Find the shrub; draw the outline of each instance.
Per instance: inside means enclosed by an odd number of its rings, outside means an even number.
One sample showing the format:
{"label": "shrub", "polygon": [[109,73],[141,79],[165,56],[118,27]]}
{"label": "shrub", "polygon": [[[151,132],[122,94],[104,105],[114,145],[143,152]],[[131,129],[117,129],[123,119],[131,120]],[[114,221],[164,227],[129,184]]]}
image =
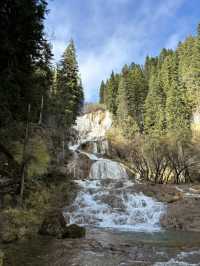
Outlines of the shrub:
{"label": "shrub", "polygon": [[[29,177],[40,175],[41,175],[47,172],[48,167],[50,159],[50,156],[44,139],[40,136],[36,135],[29,139],[25,152],[27,167],[27,173]],[[23,144],[16,142],[14,146],[14,150],[15,158],[18,163],[22,163],[23,149]]]}
{"label": "shrub", "polygon": [[171,182],[175,183],[186,182],[190,182],[199,177],[200,155],[200,148],[191,140],[191,136],[183,133],[185,132],[178,133],[171,132],[164,136],[140,136],[134,139],[132,144],[131,153],[131,158],[133,166],[139,175],[141,179],[152,182],[157,183],[166,183]]}
{"label": "shrub", "polygon": [[128,161],[130,152],[130,143],[128,139],[127,140],[123,134],[122,129],[116,126],[114,126],[108,130],[106,136],[107,139],[109,144],[109,152],[111,157],[116,158],[121,158],[119,159],[124,160]]}

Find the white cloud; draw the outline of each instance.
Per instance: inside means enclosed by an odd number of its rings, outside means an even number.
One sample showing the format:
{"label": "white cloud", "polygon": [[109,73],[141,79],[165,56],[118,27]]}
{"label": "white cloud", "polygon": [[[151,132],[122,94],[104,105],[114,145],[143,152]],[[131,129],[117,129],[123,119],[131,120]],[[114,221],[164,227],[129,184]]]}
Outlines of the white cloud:
{"label": "white cloud", "polygon": [[135,57],[139,58],[139,43],[135,43],[127,42],[126,38],[121,40],[118,36],[114,36],[109,39],[107,43],[105,43],[101,50],[97,52],[93,51],[87,52],[80,54],[79,58],[80,66],[80,70],[83,83],[85,90],[86,100],[91,101],[95,99],[97,95],[98,88],[100,84],[101,80],[107,79],[113,69],[115,71],[120,71],[121,67],[126,63],[130,62],[130,48],[135,48]]}
{"label": "white cloud", "polygon": [[[101,80],[107,78],[112,70],[119,71],[125,63],[130,63],[134,61],[141,64],[145,55],[149,54],[159,47],[159,37],[165,34],[161,31],[170,21],[184,2],[186,0],[168,0],[164,1],[160,0],[143,0],[140,4],[135,0],[104,0],[87,0],[86,3],[88,3],[92,11],[89,18],[89,22],[86,27],[84,21],[78,21],[75,26],[73,24],[76,14],[70,13],[70,8],[65,10],[62,6],[53,13],[51,20],[55,33],[55,39],[53,40],[55,57],[57,60],[63,52],[66,46],[66,42],[74,35],[78,41],[78,58],[82,80],[85,90],[85,97],[87,101],[92,101],[97,98],[98,90]],[[134,2],[138,10],[133,10],[133,14],[130,21],[121,19],[121,8],[125,5]],[[170,48],[174,48],[184,32],[184,29],[181,30],[181,34],[176,33],[181,29],[179,29],[166,40],[166,47]],[[110,12],[110,17],[105,15],[105,11]],[[59,19],[55,25],[56,17]]]}
{"label": "white cloud", "polygon": [[[178,0],[175,4],[174,1],[170,1],[163,3],[156,9],[151,13],[148,5],[144,5],[140,12],[147,15],[143,19],[139,16],[129,25],[117,25],[113,36],[107,40],[100,51],[86,51],[80,54],[80,69],[83,82],[85,89],[86,100],[91,101],[95,99],[97,94],[98,88],[102,79],[107,79],[112,70],[117,71],[126,63],[130,63],[134,61],[140,64],[147,53],[148,49],[152,45],[153,41],[150,36],[155,34],[155,24],[159,22],[162,19],[163,15],[167,15],[171,16],[182,3],[184,1]],[[178,41],[180,36],[174,33],[168,41],[167,47],[174,48]]]}

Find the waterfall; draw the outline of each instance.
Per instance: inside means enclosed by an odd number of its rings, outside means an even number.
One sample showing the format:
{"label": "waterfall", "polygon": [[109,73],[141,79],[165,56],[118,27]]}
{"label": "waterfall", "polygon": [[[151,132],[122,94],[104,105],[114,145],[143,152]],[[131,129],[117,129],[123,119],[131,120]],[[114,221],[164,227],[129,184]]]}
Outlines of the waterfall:
{"label": "waterfall", "polygon": [[106,159],[100,159],[92,165],[89,178],[92,179],[98,179],[96,180],[103,179],[120,179],[118,178],[124,179],[128,179],[128,176],[124,167],[120,164],[116,162]]}
{"label": "waterfall", "polygon": [[[123,230],[150,231],[160,230],[159,221],[165,209],[163,204],[154,200],[153,198],[146,196],[142,193],[138,193],[134,192],[134,182],[130,180],[125,168],[122,164],[108,159],[97,157],[96,154],[91,154],[80,150],[78,151],[85,154],[93,161],[88,178],[85,180],[76,180],[76,182],[79,186],[80,190],[73,204],[66,209],[64,214],[65,214],[70,222],[85,226],[92,226],[106,228],[115,228]],[[78,118],[76,127],[79,133],[79,144],[71,148],[75,150],[79,148],[81,143],[90,140],[90,142],[105,140],[106,132],[112,125],[111,116],[109,112],[103,113],[99,111],[99,112],[88,114]]]}

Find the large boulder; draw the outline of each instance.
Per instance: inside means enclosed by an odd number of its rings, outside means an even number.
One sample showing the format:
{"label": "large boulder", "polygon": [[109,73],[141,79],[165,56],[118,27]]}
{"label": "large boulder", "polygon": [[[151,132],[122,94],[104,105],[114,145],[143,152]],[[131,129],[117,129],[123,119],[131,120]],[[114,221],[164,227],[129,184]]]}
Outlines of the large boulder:
{"label": "large boulder", "polygon": [[68,164],[67,166],[68,170],[68,172],[73,179],[87,179],[89,175],[91,166],[94,161],[91,160],[87,155],[83,153],[77,153],[79,152],[75,153],[72,159]]}
{"label": "large boulder", "polygon": [[66,221],[63,215],[61,210],[51,210],[51,211],[47,213],[45,217],[39,230],[39,234],[53,236],[58,238],[62,238],[63,234],[65,230],[66,225]]}
{"label": "large boulder", "polygon": [[80,238],[84,237],[86,233],[86,229],[83,227],[81,227],[75,224],[70,224],[72,225],[67,226],[64,231],[64,233],[62,237],[65,238]]}
{"label": "large boulder", "polygon": [[183,199],[183,194],[179,191],[177,190],[176,186],[172,185],[162,184],[135,184],[134,187],[135,192],[142,192],[146,195],[150,197],[156,198],[157,200],[162,202],[165,203],[172,203]]}
{"label": "large boulder", "polygon": [[200,202],[200,198],[184,198],[184,199],[168,204],[167,211],[165,215],[161,218],[161,225],[166,228],[169,229],[173,229],[187,231],[193,231],[200,232],[200,214],[199,210]]}
{"label": "large boulder", "polygon": [[85,228],[81,227],[77,225],[68,225],[66,224],[70,221],[66,218],[68,217],[64,217],[62,211],[60,210],[53,210],[47,214],[40,228],[39,233],[39,234],[43,235],[47,235],[52,236],[58,238],[77,238],[84,237],[85,235]]}
{"label": "large boulder", "polygon": [[105,155],[109,156],[110,152],[109,154],[109,144],[107,140],[106,139],[102,139],[100,140],[92,141],[88,141],[83,143],[80,145],[80,149],[88,153],[91,153]]}

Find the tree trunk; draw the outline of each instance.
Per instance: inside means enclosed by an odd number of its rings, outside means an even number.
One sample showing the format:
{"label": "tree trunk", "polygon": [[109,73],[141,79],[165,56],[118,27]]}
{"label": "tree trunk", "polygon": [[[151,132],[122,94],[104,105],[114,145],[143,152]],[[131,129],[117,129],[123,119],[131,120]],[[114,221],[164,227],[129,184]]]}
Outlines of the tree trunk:
{"label": "tree trunk", "polygon": [[63,132],[63,136],[62,147],[62,159],[64,163],[65,155],[65,135]]}
{"label": "tree trunk", "polygon": [[24,186],[26,175],[26,148],[28,143],[29,133],[29,122],[30,116],[31,106],[29,103],[28,108],[28,113],[27,118],[26,131],[24,141],[23,151],[22,166],[21,178],[20,195],[20,204],[22,207],[23,201],[24,190]]}
{"label": "tree trunk", "polygon": [[40,114],[38,124],[41,125],[42,123],[43,115],[44,103],[44,99],[42,94],[41,103]]}

